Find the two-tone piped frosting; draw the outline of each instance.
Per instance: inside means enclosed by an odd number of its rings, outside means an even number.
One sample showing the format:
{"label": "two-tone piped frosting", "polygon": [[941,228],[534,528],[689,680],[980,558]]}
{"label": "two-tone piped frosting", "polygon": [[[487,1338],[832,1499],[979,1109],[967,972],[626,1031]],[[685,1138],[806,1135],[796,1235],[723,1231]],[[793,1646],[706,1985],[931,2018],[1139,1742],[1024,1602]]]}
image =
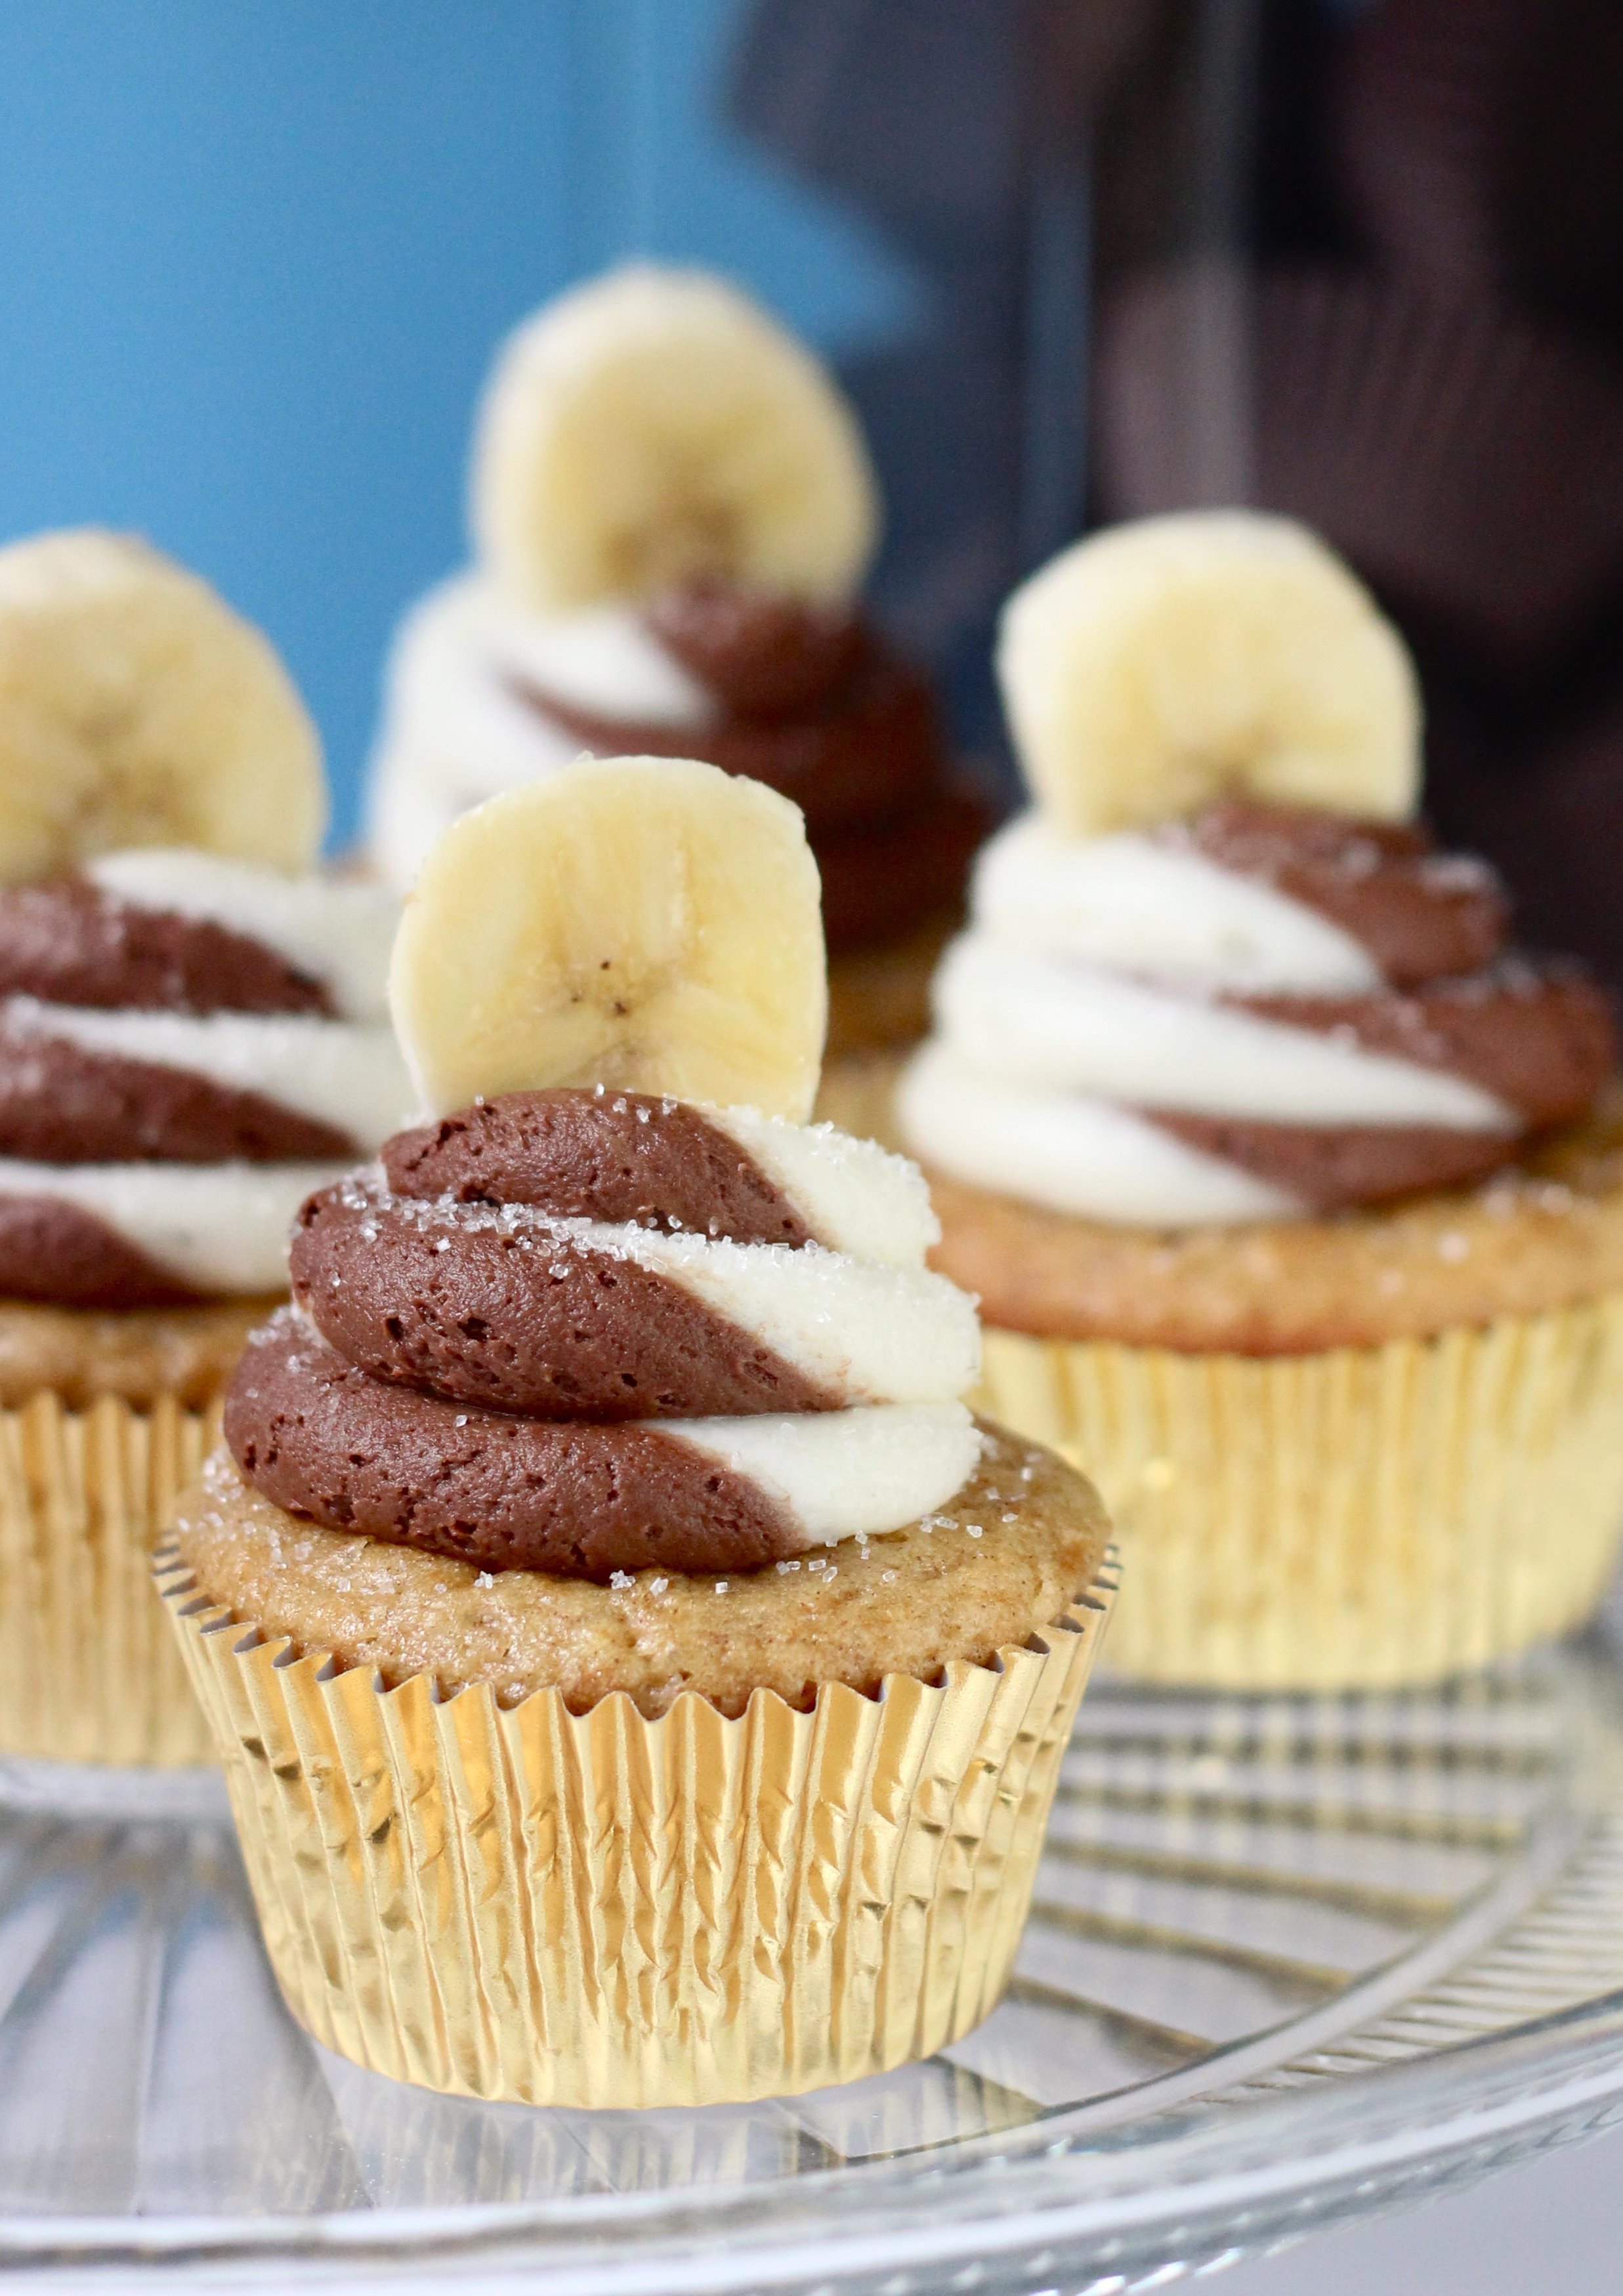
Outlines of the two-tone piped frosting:
{"label": "two-tone piped frosting", "polygon": [[0,888],[0,1297],[118,1308],[283,1288],[287,1224],[308,1191],[373,1149],[410,1111],[413,1096],[386,1013],[386,972],[398,904],[380,888],[302,877],[194,852],[154,849],[105,854],[72,876]]}
{"label": "two-tone piped frosting", "polygon": [[1417,681],[1401,637],[1333,554],[1293,522],[1242,512],[1191,512],[1105,529],[1063,553],[1017,590],[1003,613],[997,662],[1006,708],[1037,808],[995,837],[976,864],[970,929],[948,948],[933,986],[936,1032],[903,1078],[899,1111],[908,1146],[941,1173],[972,1186],[1095,1220],[1168,1228],[1291,1219],[1468,1185],[1510,1164],[1537,1136],[1585,1115],[1616,1063],[1610,1004],[1577,966],[1530,958],[1510,945],[1505,889],[1481,861],[1440,852],[1417,820],[1422,724]]}
{"label": "two-tone piped frosting", "polygon": [[1158,1226],[1270,1219],[1338,1210],[1479,1180],[1513,1160],[1530,1136],[1583,1114],[1613,1067],[1616,1044],[1607,999],[1575,968],[1529,960],[1507,946],[1504,889],[1481,863],[1438,852],[1418,825],[1354,822],[1316,812],[1231,800],[1150,830],[1077,840],[1028,816],[991,841],[976,870],[971,928],[949,951],[936,982],[937,1035],[906,1076],[901,1105],[908,1142],[927,1161],[960,1180],[1084,1216]]}
{"label": "two-tone piped frosting", "polygon": [[801,806],[823,880],[825,931],[835,952],[902,935],[958,899],[969,857],[986,826],[985,810],[953,775],[930,686],[857,609],[708,580],[653,595],[549,615],[515,603],[485,576],[463,576],[435,590],[406,621],[391,660],[374,782],[373,837],[382,867],[403,884],[448,821],[474,803],[587,754],[694,757],[778,790]]}
{"label": "two-tone piped frosting", "polygon": [[469,808],[588,754],[699,758],[782,791],[801,807],[822,875],[825,934],[835,952],[888,947],[954,916],[986,810],[953,774],[929,684],[880,634],[858,603],[881,526],[877,488],[856,414],[832,375],[786,329],[723,280],[698,272],[635,265],[584,283],[534,315],[503,346],[481,402],[470,474],[474,569],[432,591],[404,621],[390,660],[373,772],[369,837],[383,873],[404,887],[447,823]]}
{"label": "two-tone piped frosting", "polygon": [[894,1531],[947,1503],[975,1466],[980,1439],[960,1397],[977,1375],[978,1329],[971,1300],[922,1264],[938,1229],[916,1168],[832,1128],[601,1087],[507,1094],[387,1142],[379,1164],[316,1193],[300,1211],[291,1253],[294,1302],[251,1341],[226,1400],[225,1436],[243,1477],[277,1505],[330,1529],[419,1548],[491,1570],[521,1569],[594,1578],[658,1566],[689,1574],[756,1569],[825,1544]]}

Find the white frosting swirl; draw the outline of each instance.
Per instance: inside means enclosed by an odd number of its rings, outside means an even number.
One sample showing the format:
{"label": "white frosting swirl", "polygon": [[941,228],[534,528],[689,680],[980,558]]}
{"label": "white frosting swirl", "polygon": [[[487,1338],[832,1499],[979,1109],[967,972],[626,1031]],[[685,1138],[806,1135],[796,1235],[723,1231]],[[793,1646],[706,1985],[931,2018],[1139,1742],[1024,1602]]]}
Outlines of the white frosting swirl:
{"label": "white frosting swirl", "polygon": [[57,1199],[100,1219],[184,1286],[202,1293],[251,1296],[285,1290],[287,1238],[295,1215],[307,1195],[335,1178],[340,1168],[325,1163],[184,1165],[152,1163],[60,1165],[0,1158],[0,1196]]}
{"label": "white frosting swirl", "polygon": [[412,1119],[416,1101],[391,1029],[315,1016],[224,1013],[199,1015],[154,1011],[79,1009],[16,996],[0,1001],[0,1023],[8,1036],[65,1041],[90,1052],[183,1071],[229,1089],[255,1092],[279,1105],[347,1133],[363,1152],[370,1152]]}
{"label": "white frosting swirl", "polygon": [[274,951],[301,974],[324,985],[340,1016],[355,1021],[388,1020],[387,975],[401,905],[393,890],[371,882],[324,876],[295,878],[193,849],[150,848],[104,855],[88,864],[84,874],[110,896],[135,907],[215,923]]}
{"label": "white frosting swirl", "polygon": [[[413,1118],[416,1101],[387,1017],[386,982],[398,899],[377,886],[316,877],[301,880],[190,851],[151,849],[106,855],[86,872],[106,894],[133,907],[215,922],[270,949],[325,989],[339,1015],[80,1009],[19,996],[0,1000],[0,1025],[10,1041],[66,1042],[85,1052],[184,1072],[231,1090],[252,1092],[290,1111],[332,1127],[369,1152]],[[272,1292],[284,1285],[287,1231],[303,1197],[346,1169],[342,1162],[45,1164],[0,1156],[0,1195],[55,1198],[100,1219],[182,1285],[206,1293]]]}
{"label": "white frosting swirl", "polygon": [[556,1228],[659,1273],[848,1403],[843,1410],[660,1422],[664,1431],[756,1480],[799,1527],[806,1546],[897,1529],[948,1504],[978,1463],[981,1439],[961,1397],[980,1374],[980,1332],[973,1299],[923,1263],[939,1231],[921,1173],[907,1160],[826,1126],[800,1126],[737,1109],[706,1109],[707,1119],[729,1132],[776,1184],[825,1245],[744,1244],[688,1233],[668,1234],[638,1226],[559,1222]]}
{"label": "white frosting swirl", "polygon": [[486,576],[464,573],[439,585],[408,612],[396,636],[386,673],[382,721],[369,774],[368,838],[380,866],[395,885],[409,886],[428,848],[458,814],[507,788],[556,769],[580,754],[581,742],[555,727],[515,689],[529,685],[590,716],[702,733],[717,714],[712,698],[650,633],[638,610],[625,602],[549,616],[517,606]]}
{"label": "white frosting swirl", "polygon": [[1349,933],[1297,900],[1219,865],[1197,852],[1160,843],[1143,833],[1122,832],[1083,840],[1063,835],[1034,813],[1012,821],[982,848],[973,876],[973,914],[983,936],[996,942],[1190,988],[1256,994],[1283,992],[1350,995],[1379,989],[1382,977],[1368,952]]}
{"label": "white frosting swirl", "polygon": [[971,928],[948,948],[933,987],[937,1036],[904,1077],[899,1110],[907,1144],[928,1162],[962,1181],[1086,1217],[1170,1226],[1291,1217],[1307,1208],[1282,1189],[1179,1140],[1152,1121],[1153,1111],[1308,1127],[1432,1127],[1467,1132],[1515,1132],[1520,1117],[1495,1095],[1460,1076],[1360,1046],[1348,1031],[1326,1032],[1234,1009],[1218,999],[1225,995],[1358,996],[1381,987],[1380,971],[1353,937],[1299,901],[1190,852],[1132,833],[1070,840],[1028,816],[991,840],[976,866]]}
{"label": "white frosting swirl", "polygon": [[[467,1237],[495,1232],[542,1277],[563,1275],[576,1258],[631,1265],[657,1277],[798,1371],[840,1408],[642,1422],[758,1483],[798,1529],[804,1546],[898,1529],[947,1504],[977,1464],[981,1439],[962,1397],[980,1375],[980,1329],[973,1298],[924,1264],[938,1229],[922,1174],[907,1160],[827,1125],[800,1126],[747,1109],[706,1107],[701,1113],[754,1158],[819,1241],[797,1246],[568,1216],[530,1203],[466,1204],[451,1197],[393,1196],[378,1169],[349,1175],[338,1196],[365,1244],[377,1242],[382,1209],[440,1251],[454,1252]],[[300,1301],[316,1328],[324,1323],[320,1294]],[[341,1298],[342,1275],[335,1268],[329,1280]]]}
{"label": "white frosting swirl", "polygon": [[898,1108],[904,1129],[945,1172],[992,1193],[1018,1195],[1056,1210],[1102,1220],[1151,1226],[1218,1225],[1289,1217],[1299,1209],[1284,1193],[1222,1160],[1204,1154],[1136,1115],[1101,1101],[1021,1086],[965,1062],[946,1044],[931,1043],[914,1057],[903,1078]]}
{"label": "white frosting swirl", "polygon": [[803,1548],[899,1529],[949,1504],[980,1461],[982,1439],[962,1402],[863,1406],[842,1411],[664,1422],[662,1432],[757,1482],[799,1529]]}
{"label": "white frosting swirl", "polygon": [[809,1126],[747,1108],[705,1106],[706,1119],[727,1133],[797,1209],[807,1229],[824,1245],[862,1259],[904,1267],[922,1268],[929,1250],[940,1238],[940,1226],[918,1166],[866,1139],[857,1138],[826,1122]]}
{"label": "white frosting swirl", "polygon": [[947,952],[936,978],[933,1005],[941,1036],[969,1062],[1010,1081],[1134,1106],[1308,1125],[1429,1125],[1471,1130],[1515,1129],[1516,1119],[1502,1102],[1465,1079],[1308,1029],[1146,985],[1127,976],[1009,946],[988,933],[963,936]]}
{"label": "white frosting swirl", "polygon": [[660,1275],[752,1336],[817,1383],[854,1404],[931,1402],[956,1397],[972,1384],[980,1370],[980,1337],[973,1300],[946,1278],[923,1268],[906,1269],[813,1245],[742,1243],[690,1234],[668,1234],[639,1226],[565,1221],[550,1223],[549,1232]]}

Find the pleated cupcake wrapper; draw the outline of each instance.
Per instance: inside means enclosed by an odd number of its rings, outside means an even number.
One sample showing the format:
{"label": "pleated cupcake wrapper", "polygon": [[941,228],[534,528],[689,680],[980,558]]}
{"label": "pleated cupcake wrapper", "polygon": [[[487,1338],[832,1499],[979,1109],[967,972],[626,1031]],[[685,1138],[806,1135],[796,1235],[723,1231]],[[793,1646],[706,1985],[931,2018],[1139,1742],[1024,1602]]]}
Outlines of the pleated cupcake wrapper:
{"label": "pleated cupcake wrapper", "polygon": [[1613,1570],[1623,1518],[1623,1295],[1562,1310],[1426,1339],[1272,1359],[1190,1355],[1101,1342],[1052,1341],[988,1329],[980,1408],[1067,1455],[1095,1480],[1113,1512],[1127,1585],[1111,1636],[1111,1669],[1148,1680],[1242,1688],[1384,1686],[1424,1682],[1493,1660],[1580,1624],[1594,1611]]}
{"label": "pleated cupcake wrapper", "polygon": [[0,1411],[0,1756],[48,1757],[72,1762],[168,1767],[215,1761],[212,1740],[152,1589],[152,1550],[173,1526],[176,1502],[218,1436],[218,1411],[187,1409],[169,1397],[143,1410],[108,1397],[82,1410],[68,1410],[54,1393],[42,1392],[20,1407]]}
{"label": "pleated cupcake wrapper", "polygon": [[886,2070],[933,2051],[982,2019],[1004,1989],[1027,1909],[1058,1767],[1115,1591],[1111,1565],[1045,1635],[986,1666],[955,1662],[937,1684],[892,1675],[876,1697],[826,1685],[807,1714],[759,1690],[736,1720],[690,1693],[652,1722],[619,1693],[578,1717],[550,1690],[504,1710],[485,1686],[441,1699],[422,1676],[385,1691],[372,1674],[269,1639],[201,1596],[171,1551],[159,1564],[165,1606],[216,1736],[269,1955],[291,2011],[317,2040],[361,2065],[436,2089],[480,2098],[578,2106],[697,2105],[791,2093]]}

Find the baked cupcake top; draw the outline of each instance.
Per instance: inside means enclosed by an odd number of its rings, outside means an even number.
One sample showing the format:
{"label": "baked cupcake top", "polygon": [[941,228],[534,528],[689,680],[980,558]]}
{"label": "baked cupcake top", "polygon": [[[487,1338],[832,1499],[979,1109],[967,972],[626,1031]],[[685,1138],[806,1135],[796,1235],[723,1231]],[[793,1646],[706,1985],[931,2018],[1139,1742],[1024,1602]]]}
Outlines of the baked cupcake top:
{"label": "baked cupcake top", "polygon": [[1289,521],[1236,513],[1193,513],[1107,531],[1054,561],[1009,603],[999,654],[1005,700],[1037,805],[985,848],[974,874],[971,927],[948,951],[935,982],[936,1035],[904,1078],[899,1110],[909,1146],[952,1179],[1096,1220],[1169,1228],[1322,1214],[1483,1180],[1590,1109],[1616,1062],[1609,1002],[1577,966],[1525,956],[1509,944],[1504,890],[1484,863],[1441,853],[1411,815],[1418,791],[1419,709],[1403,644],[1339,561]]}
{"label": "baked cupcake top", "polygon": [[832,379],[805,348],[734,290],[702,274],[637,267],[611,274],[552,303],[518,331],[502,352],[486,395],[474,450],[471,512],[479,568],[434,591],[405,622],[391,663],[373,788],[373,839],[381,866],[404,884],[443,825],[467,806],[586,752],[701,758],[779,790],[802,807],[823,875],[825,935],[835,950],[899,936],[955,899],[985,816],[952,780],[930,686],[884,640],[857,603],[880,524],[875,485],[854,414]]}
{"label": "baked cupcake top", "polygon": [[378,1163],[312,1195],[299,1217],[291,1252],[294,1303],[252,1340],[226,1400],[225,1437],[244,1478],[267,1498],[316,1523],[476,1565],[597,1579],[658,1567],[689,1575],[756,1570],[832,1543],[891,1532],[947,1504],[979,1463],[981,1439],[960,1398],[978,1374],[974,1303],[923,1264],[938,1230],[915,1167],[806,1118],[816,1086],[824,1011],[816,874],[796,810],[772,792],[697,762],[642,758],[583,762],[467,814],[437,844],[409,902],[391,968],[395,1020],[431,1119],[386,1142]]}
{"label": "baked cupcake top", "polygon": [[388,1023],[384,982],[398,905],[379,889],[326,882],[313,873],[326,807],[316,736],[269,644],[193,576],[128,537],[74,531],[0,550],[0,1297],[119,1308],[283,1288],[288,1217],[307,1193],[396,1128],[411,1105],[408,1082]]}

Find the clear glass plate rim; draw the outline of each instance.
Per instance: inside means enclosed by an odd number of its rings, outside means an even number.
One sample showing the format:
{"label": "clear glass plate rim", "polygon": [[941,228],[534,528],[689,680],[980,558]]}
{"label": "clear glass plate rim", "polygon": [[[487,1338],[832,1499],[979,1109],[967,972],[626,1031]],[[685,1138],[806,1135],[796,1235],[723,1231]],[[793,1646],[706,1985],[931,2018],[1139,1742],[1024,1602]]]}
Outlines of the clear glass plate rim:
{"label": "clear glass plate rim", "polygon": [[[1189,2105],[1077,2144],[1063,2133],[1064,2112],[1021,2131],[1021,2158],[1007,2139],[947,2172],[928,2159],[816,2171],[783,2186],[570,2195],[545,2201],[351,2211],[315,2217],[12,2217],[0,2220],[0,2255],[8,2266],[205,2263],[209,2258],[360,2264],[389,2256],[447,2259],[511,2248],[537,2269],[589,2256],[605,2296],[615,2264],[666,2276],[648,2287],[676,2290],[668,2272],[695,2240],[703,2244],[717,2289],[721,2241],[747,2281],[777,2254],[816,2279],[879,2268],[892,2241],[906,2264],[959,2259],[1008,2247],[1152,2229],[1174,2219],[1190,2228],[1243,2209],[1275,2215],[1357,2178],[1381,2177],[1484,2143],[1562,2127],[1623,2098],[1623,1988],[1455,2049],[1299,2087],[1236,2112],[1214,2102]],[[828,2232],[830,2207],[862,2191],[862,2204],[848,2232]]]}
{"label": "clear glass plate rim", "polygon": [[[1574,1933],[1570,1916],[1623,1875],[1623,1774],[1616,1650],[1586,1642],[1550,1654],[1555,1671],[1535,1681],[1536,1746],[1549,1748],[1551,1784],[1508,1866],[1460,1899],[1458,1914],[1287,2027],[1251,2030],[1186,2066],[1038,2111],[1031,2120],[826,2162],[753,2182],[627,2184],[528,2197],[401,2203],[412,2182],[375,2185],[381,2202],[293,2215],[274,2202],[264,2215],[196,2210],[0,2215],[0,2269],[215,2268],[248,2279],[275,2268],[348,2276],[389,2259],[403,2269],[516,2267],[550,2290],[647,2292],[833,2288],[937,2287],[948,2266],[1011,2269],[1051,2247],[1071,2262],[1134,2251],[1141,2271],[1177,2257],[1212,2257],[1234,2236],[1254,2247],[1393,2194],[1458,2179],[1623,2111],[1623,1982],[1609,1913],[1598,1962]],[[136,1811],[92,1777],[77,1817],[219,1819],[217,1780],[188,1775],[175,1811],[166,1785]],[[11,1775],[0,1784],[25,1808],[60,1808],[61,1781]],[[1520,1960],[1553,1949],[1562,1998],[1519,1982]],[[1184,1758],[1187,1730],[1207,1726],[1197,1710],[1150,1731]],[[1405,1716],[1401,1710],[1352,1742],[1354,1760],[1369,1759]],[[1322,1742],[1316,1728],[1272,1759],[1295,1763]],[[702,2116],[728,2144],[734,2135],[718,2107]],[[988,2281],[988,2290],[1045,2284],[1043,2278]],[[690,2277],[684,2259],[703,2253],[708,2276]],[[1545,1735],[1545,1708],[1562,1726]]]}

